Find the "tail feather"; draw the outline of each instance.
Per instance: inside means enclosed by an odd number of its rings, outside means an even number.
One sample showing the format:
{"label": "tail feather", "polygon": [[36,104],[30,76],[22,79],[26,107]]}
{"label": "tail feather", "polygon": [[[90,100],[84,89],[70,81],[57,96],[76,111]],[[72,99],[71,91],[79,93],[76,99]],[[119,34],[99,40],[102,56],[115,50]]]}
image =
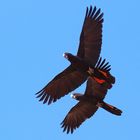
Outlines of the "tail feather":
{"label": "tail feather", "polygon": [[119,109],[115,107],[104,102],[102,102],[102,104],[101,108],[102,108],[111,113],[115,115],[116,115],[120,116],[122,113],[123,112]]}
{"label": "tail feather", "polygon": [[113,76],[109,73],[108,74],[108,79],[111,84],[114,84],[115,82],[115,77]]}
{"label": "tail feather", "polygon": [[113,86],[111,85],[115,83],[115,77],[110,74],[111,66],[110,64],[109,66],[109,62],[106,62],[106,59],[101,60],[103,59],[100,57],[95,66],[95,70],[96,68],[98,72],[99,71],[103,76],[101,79],[105,80],[108,84],[109,89]]}

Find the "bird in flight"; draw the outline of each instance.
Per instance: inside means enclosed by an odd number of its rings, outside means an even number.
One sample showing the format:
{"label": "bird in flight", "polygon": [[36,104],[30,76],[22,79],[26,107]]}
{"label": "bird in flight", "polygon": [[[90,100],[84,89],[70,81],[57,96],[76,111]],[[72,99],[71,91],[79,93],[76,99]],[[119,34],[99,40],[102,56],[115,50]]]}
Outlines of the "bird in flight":
{"label": "bird in flight", "polygon": [[80,37],[80,41],[78,51],[76,56],[73,55],[69,53],[64,53],[64,57],[68,59],[71,63],[67,68],[56,76],[41,90],[37,93],[37,98],[41,98],[40,99],[39,101],[43,101],[43,103],[47,103],[49,104],[53,102],[54,102],[70,92],[76,89],[77,88],[87,80],[88,76],[92,76],[96,81],[101,82],[107,82],[109,87],[115,82],[115,78],[108,72],[110,69],[110,64],[109,66],[107,62],[104,66],[104,67],[106,71],[101,70],[103,69],[97,69],[101,67],[99,67],[95,68],[95,66],[97,62],[98,61],[101,66],[104,64],[105,60],[103,60],[101,64],[101,59],[99,59],[99,58],[102,42],[102,30],[103,18],[103,14],[99,8],[97,11],[96,7],[92,8],[92,6],[86,10],[86,14],[82,30]]}
{"label": "bird in flight", "polygon": [[[120,116],[121,113],[113,110],[118,109],[104,102],[103,100],[108,88],[109,90],[115,82],[115,77],[110,74],[111,67],[108,62],[100,57],[101,48],[102,44],[102,34],[103,18],[103,14],[100,9],[90,6],[90,8],[87,7],[84,21],[80,37],[80,41],[78,50],[77,55],[73,55],[70,53],[64,53],[63,56],[71,63],[68,67],[56,76],[42,89],[36,93],[36,97],[45,104],[45,103],[50,104],[54,102],[71,92],[77,88],[87,80],[87,85],[86,90],[84,95],[76,94],[72,97],[80,101],[76,106],[72,108],[62,123],[62,127],[64,127],[64,132],[66,129],[68,134],[70,132],[72,133],[75,128],[79,127],[82,122],[87,118],[91,117],[98,108],[99,106],[114,114],[117,112]],[[103,98],[100,98],[101,95]],[[94,98],[90,98],[90,96]]]}
{"label": "bird in flight", "polygon": [[103,83],[102,85],[97,82],[98,81],[93,80],[93,78],[89,77],[87,81],[86,89],[84,94],[74,93],[71,97],[79,101],[68,113],[64,119],[61,124],[63,129],[63,131],[65,131],[68,133],[73,133],[73,131],[81,125],[84,121],[92,116],[98,109],[98,108],[102,108],[111,113],[115,115],[116,115],[120,116],[122,112],[121,110],[111,105],[106,103],[103,101],[107,93],[108,88],[106,84],[107,83]]}

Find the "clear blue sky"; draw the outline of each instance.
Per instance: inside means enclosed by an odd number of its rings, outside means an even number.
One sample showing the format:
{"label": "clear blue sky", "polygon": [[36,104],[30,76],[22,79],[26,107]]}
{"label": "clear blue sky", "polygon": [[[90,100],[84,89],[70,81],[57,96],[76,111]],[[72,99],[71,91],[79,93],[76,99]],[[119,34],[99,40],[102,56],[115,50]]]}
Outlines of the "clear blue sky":
{"label": "clear blue sky", "polygon": [[[86,0],[85,2],[81,0],[73,0],[69,1],[63,0],[56,1],[56,0],[5,0],[0,2],[0,140],[78,140],[93,139],[100,140],[116,140],[121,139],[125,140],[140,139],[139,129],[140,123],[140,113],[139,109],[140,103],[139,83],[140,75],[140,42],[140,0],[119,0],[115,1],[109,0]],[[73,106],[77,103],[67,95],[56,103],[49,106],[43,104],[37,101],[34,94],[50,81],[54,76],[70,64],[62,56],[63,52],[70,52],[75,54],[78,48],[79,36],[84,19],[86,6],[90,5],[96,6],[101,9],[104,13],[103,39],[102,56],[108,60],[112,66],[112,74],[116,76],[116,83],[113,88],[109,91],[105,101],[114,105],[123,110],[123,114],[121,117],[115,116],[101,109],[89,120],[86,121],[80,128],[75,131],[73,135],[63,133],[60,127],[60,123],[72,106]],[[84,92],[85,87],[84,85],[76,90],[78,92]]]}

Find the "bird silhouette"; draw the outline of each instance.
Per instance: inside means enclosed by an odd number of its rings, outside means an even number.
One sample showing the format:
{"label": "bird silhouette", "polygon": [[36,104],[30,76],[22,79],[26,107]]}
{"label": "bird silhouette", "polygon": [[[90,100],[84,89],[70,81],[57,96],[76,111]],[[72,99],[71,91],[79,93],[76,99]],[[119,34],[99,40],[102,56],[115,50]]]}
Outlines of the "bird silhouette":
{"label": "bird silhouette", "polygon": [[63,129],[63,131],[65,131],[68,133],[73,133],[73,131],[81,125],[84,121],[92,116],[98,109],[98,108],[102,108],[111,113],[115,115],[116,115],[120,116],[122,112],[121,110],[111,105],[106,103],[103,101],[107,93],[108,88],[106,83],[102,84],[102,85],[100,84],[96,81],[93,78],[89,77],[87,82],[86,89],[84,94],[74,93],[71,97],[79,101],[68,113],[64,119],[61,124]]}
{"label": "bird silhouette", "polygon": [[[98,60],[100,65],[101,59],[100,60],[99,57],[101,49],[102,39],[102,32],[103,14],[99,8],[98,10],[95,6],[93,9],[91,5],[90,8],[87,7],[85,18],[80,38],[79,48],[76,56],[73,55],[69,53],[65,53],[63,57],[68,58],[69,62],[71,58],[75,59],[73,61],[71,61],[71,65],[67,67],[67,68],[52,79],[43,89],[36,93],[37,97],[41,101],[44,103],[48,103],[49,104],[53,102],[54,102],[70,92],[76,89],[77,88],[86,81],[89,75],[91,75],[99,82],[103,81],[101,80],[106,80],[105,78],[113,80],[108,83],[111,88],[111,84],[115,82],[115,77],[114,79],[112,75],[108,78],[104,75],[111,75],[107,73],[105,72],[110,70],[110,66],[104,67],[107,69],[103,69],[107,71],[102,71],[100,68],[104,63],[104,59],[100,66],[100,67],[95,68],[94,68]],[[78,62],[78,63],[73,62],[75,60]],[[103,65],[106,66],[106,65],[107,64]],[[100,69],[99,71],[98,68]]]}
{"label": "bird silhouette", "polygon": [[75,93],[72,97],[79,101],[68,113],[64,119],[61,124],[64,129],[67,133],[72,132],[82,124],[86,119],[91,117],[95,113],[99,107],[104,109],[111,113],[117,115],[121,115],[122,111],[115,107],[104,102],[104,99],[108,89],[112,88],[112,86],[115,82],[115,77],[111,75],[110,70],[111,70],[111,66],[106,60],[101,58],[100,55],[102,43],[102,34],[103,18],[103,14],[100,9],[90,6],[90,8],[87,7],[84,21],[82,29],[80,36],[80,41],[78,51],[76,55],[71,54],[66,52],[62,55],[71,63],[67,68],[57,75],[42,89],[36,93],[36,97],[45,104],[45,103],[50,104],[54,102],[71,92],[77,88],[87,80],[87,84],[86,89],[84,94],[79,94]]}

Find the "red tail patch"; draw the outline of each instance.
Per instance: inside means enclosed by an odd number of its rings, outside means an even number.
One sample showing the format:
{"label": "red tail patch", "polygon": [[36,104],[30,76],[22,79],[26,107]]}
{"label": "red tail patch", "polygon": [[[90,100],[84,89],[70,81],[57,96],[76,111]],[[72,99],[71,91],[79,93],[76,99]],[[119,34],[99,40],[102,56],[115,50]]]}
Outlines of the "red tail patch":
{"label": "red tail patch", "polygon": [[101,72],[107,79],[109,77],[107,73],[108,72],[106,72],[99,70],[100,74]]}
{"label": "red tail patch", "polygon": [[106,81],[95,77],[93,77],[95,81],[99,83],[100,84],[102,84]]}

